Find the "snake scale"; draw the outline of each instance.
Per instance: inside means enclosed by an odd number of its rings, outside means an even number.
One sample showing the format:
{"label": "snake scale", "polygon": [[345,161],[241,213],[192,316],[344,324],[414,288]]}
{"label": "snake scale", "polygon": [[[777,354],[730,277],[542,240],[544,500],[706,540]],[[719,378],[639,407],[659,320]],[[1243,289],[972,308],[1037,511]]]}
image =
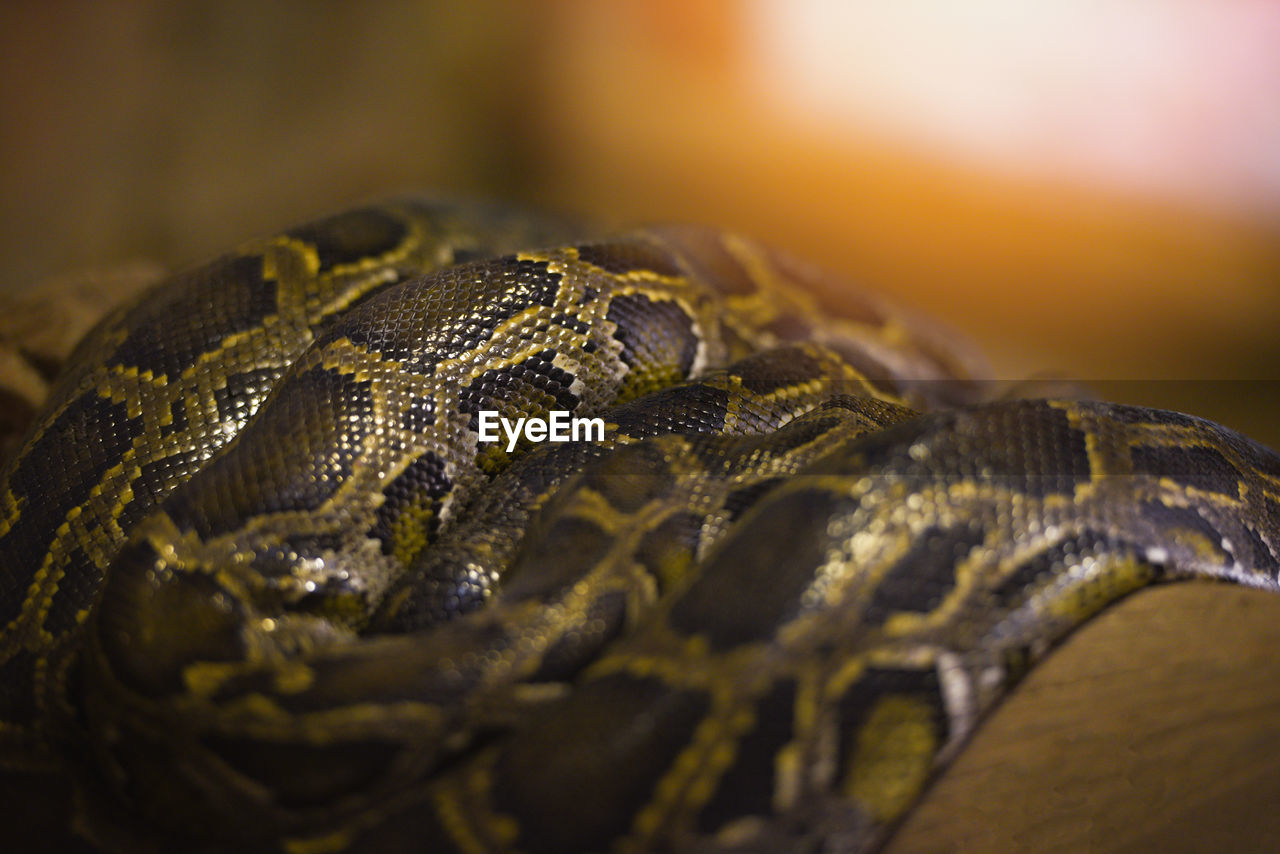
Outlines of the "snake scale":
{"label": "snake scale", "polygon": [[[981,400],[964,362],[922,323],[868,299],[838,319],[811,296],[809,269],[735,235],[686,226],[585,238],[579,225],[483,205],[400,200],[350,211],[254,243],[168,280],[106,318],[84,341],[5,476],[0,511],[0,765],[6,775],[57,768],[76,784],[76,833],[103,850],[529,852],[864,852],[878,846],[996,701],[1053,644],[1107,604],[1150,582],[1202,576],[1275,590],[1280,569],[1280,457],[1246,438],[1193,416],[1086,400]],[[532,418],[560,410],[604,422],[593,441],[481,443],[480,412]]]}

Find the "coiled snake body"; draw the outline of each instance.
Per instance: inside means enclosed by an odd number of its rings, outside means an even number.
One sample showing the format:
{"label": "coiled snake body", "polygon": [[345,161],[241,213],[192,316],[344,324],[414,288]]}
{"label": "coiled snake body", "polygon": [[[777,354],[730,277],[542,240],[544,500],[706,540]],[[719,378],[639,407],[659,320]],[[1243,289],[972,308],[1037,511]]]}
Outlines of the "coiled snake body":
{"label": "coiled snake body", "polygon": [[[0,514],[0,758],[9,769],[64,765],[77,782],[81,832],[105,848],[326,851],[864,851],[879,843],[1000,696],[1050,645],[1108,603],[1150,581],[1199,576],[1276,589],[1280,550],[1280,458],[1248,439],[1192,416],[1089,401],[977,400],[961,364],[920,325],[869,301],[854,318],[831,319],[804,290],[807,270],[740,238],[703,229],[669,227],[583,243],[570,225],[484,207],[404,201],[348,212],[256,243],[162,284],[91,332],[6,476]],[[478,414],[489,409],[513,419],[563,410],[604,420],[603,440],[507,446],[478,441]]]}

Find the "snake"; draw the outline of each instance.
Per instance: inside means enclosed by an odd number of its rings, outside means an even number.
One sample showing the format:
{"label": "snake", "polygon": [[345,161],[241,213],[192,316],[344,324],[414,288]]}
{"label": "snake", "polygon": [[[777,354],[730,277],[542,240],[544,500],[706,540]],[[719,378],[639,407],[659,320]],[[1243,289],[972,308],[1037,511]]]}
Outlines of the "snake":
{"label": "snake", "polygon": [[[498,205],[404,197],[356,208],[263,238],[163,281],[109,315],[81,342],[4,476],[0,504],[0,774],[61,773],[72,783],[72,833],[93,850],[323,852],[868,852],[881,845],[995,705],[1058,642],[1109,604],[1151,583],[1194,578],[1280,588],[1280,456],[1246,437],[1195,416],[1077,397],[989,395],[968,352],[927,320],[867,294],[825,302],[816,269],[734,233],[692,225],[621,231]],[[559,411],[601,423],[598,435],[562,441],[482,442],[481,415],[544,420]]]}

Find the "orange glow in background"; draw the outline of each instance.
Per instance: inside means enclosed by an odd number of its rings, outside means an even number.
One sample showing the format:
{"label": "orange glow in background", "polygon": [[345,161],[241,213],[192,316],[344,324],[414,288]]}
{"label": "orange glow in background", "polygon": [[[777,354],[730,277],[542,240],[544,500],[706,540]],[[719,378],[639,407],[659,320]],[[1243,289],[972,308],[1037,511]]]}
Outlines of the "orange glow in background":
{"label": "orange glow in background", "polygon": [[749,82],[770,94],[778,108],[854,139],[873,129],[951,157],[989,164],[1016,176],[1058,175],[1106,190],[1130,191],[1176,202],[1274,214],[1280,211],[1280,98],[1280,9],[1273,3],[1144,2],[1116,4],[1042,0],[1033,4],[1004,0],[951,4],[913,0],[891,4],[851,4],[830,0],[750,3],[745,41],[756,60],[746,70]]}
{"label": "orange glow in background", "polygon": [[550,58],[549,101],[539,107],[560,133],[549,147],[546,195],[635,218],[683,215],[738,227],[820,261],[854,281],[946,319],[981,343],[1002,378],[1046,372],[1093,382],[1103,396],[1203,412],[1277,443],[1280,292],[1280,9],[1268,3],[1156,2],[1128,3],[1009,2],[860,4],[761,0],[747,4],[565,4],[563,45]]}

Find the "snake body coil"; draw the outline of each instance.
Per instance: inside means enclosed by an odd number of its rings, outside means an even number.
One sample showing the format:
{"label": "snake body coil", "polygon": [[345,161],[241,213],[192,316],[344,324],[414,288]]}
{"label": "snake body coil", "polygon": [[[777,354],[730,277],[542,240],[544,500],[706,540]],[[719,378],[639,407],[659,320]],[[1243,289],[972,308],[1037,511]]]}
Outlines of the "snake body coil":
{"label": "snake body coil", "polygon": [[[1090,401],[976,400],[959,356],[940,346],[924,326],[868,300],[851,318],[831,319],[804,289],[809,271],[732,234],[672,227],[577,243],[572,225],[483,207],[407,201],[349,212],[259,242],[165,283],[104,321],[87,339],[5,478],[0,514],[0,768],[69,768],[82,802],[81,831],[102,846],[280,851],[633,852],[861,852],[878,844],[1008,687],[1056,641],[1108,603],[1151,581],[1198,576],[1275,589],[1280,565],[1280,458],[1250,440],[1192,416]],[[604,420],[603,440],[515,447],[478,441],[482,410],[513,419],[563,411]]]}

